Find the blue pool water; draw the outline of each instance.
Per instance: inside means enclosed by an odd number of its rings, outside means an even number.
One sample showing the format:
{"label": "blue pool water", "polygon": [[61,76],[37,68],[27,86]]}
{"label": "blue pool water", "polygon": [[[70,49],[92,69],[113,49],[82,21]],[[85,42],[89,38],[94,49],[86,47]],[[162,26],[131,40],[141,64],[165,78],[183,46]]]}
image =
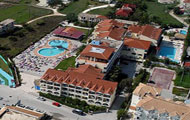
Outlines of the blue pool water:
{"label": "blue pool water", "polygon": [[57,55],[64,52],[66,48],[67,50],[68,46],[68,43],[66,41],[60,40],[53,40],[48,43],[51,47],[52,48],[43,48],[38,51],[40,55],[49,57]]}
{"label": "blue pool water", "polygon": [[187,33],[188,32],[184,30],[180,30],[180,34],[182,34],[186,35]]}
{"label": "blue pool water", "polygon": [[167,47],[163,46],[160,48],[159,55],[159,56],[166,57],[172,60],[173,61],[178,62],[180,61],[175,60],[176,48],[172,47]]}

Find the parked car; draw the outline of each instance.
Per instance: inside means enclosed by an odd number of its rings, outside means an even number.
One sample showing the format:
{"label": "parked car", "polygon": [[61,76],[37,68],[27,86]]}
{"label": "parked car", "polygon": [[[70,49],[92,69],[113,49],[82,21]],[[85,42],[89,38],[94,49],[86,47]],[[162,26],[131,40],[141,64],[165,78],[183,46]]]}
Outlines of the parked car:
{"label": "parked car", "polygon": [[29,106],[26,106],[26,109],[33,110],[35,109]]}
{"label": "parked car", "polygon": [[46,99],[42,97],[38,97],[37,99],[42,101],[46,101]]}
{"label": "parked car", "polygon": [[52,105],[59,107],[61,106],[61,104],[57,102],[53,102]]}
{"label": "parked car", "polygon": [[86,114],[81,110],[77,109],[73,109],[72,112],[76,114],[84,116]]}
{"label": "parked car", "polygon": [[25,105],[21,104],[18,104],[19,107],[25,108]]}
{"label": "parked car", "polygon": [[3,100],[3,97],[0,97],[0,100]]}

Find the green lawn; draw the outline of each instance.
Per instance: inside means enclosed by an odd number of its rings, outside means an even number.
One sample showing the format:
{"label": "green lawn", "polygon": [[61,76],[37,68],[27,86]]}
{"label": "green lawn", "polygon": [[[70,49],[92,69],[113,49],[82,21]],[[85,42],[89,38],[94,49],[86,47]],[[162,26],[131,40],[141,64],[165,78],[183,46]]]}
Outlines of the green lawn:
{"label": "green lawn", "polygon": [[108,8],[103,8],[90,11],[89,13],[92,14],[104,15],[105,16],[111,11],[112,11],[114,10],[110,7],[106,7]]}
{"label": "green lawn", "polygon": [[186,97],[189,91],[188,89],[183,89],[174,87],[172,93],[178,96],[182,96]]}
{"label": "green lawn", "polygon": [[12,5],[12,6],[5,8],[0,8],[0,21],[5,20],[3,19],[11,18],[16,20],[16,23],[24,23],[30,20],[44,15],[50,14],[53,12],[50,10],[44,9],[32,7],[30,7],[27,5]]}
{"label": "green lawn", "polygon": [[75,13],[77,15],[86,9],[89,8],[89,5],[98,6],[105,4],[106,3],[102,3],[91,0],[78,0],[78,1],[70,3],[67,7],[62,10],[60,10],[60,12],[66,14],[71,13]]}
{"label": "green lawn", "polygon": [[58,69],[56,70],[60,69],[66,71],[64,70],[68,70],[66,69],[70,67],[75,67],[75,61],[76,57],[70,57],[62,61],[57,65],[55,69]]}
{"label": "green lawn", "polygon": [[181,86],[186,88],[190,88],[190,72],[186,71],[182,80],[182,83],[181,80],[181,75],[177,75],[177,76],[174,82],[176,86]]}
{"label": "green lawn", "polygon": [[181,23],[171,16],[170,16],[168,12],[170,11],[167,9],[167,5],[162,4],[155,2],[151,2],[145,1],[146,4],[148,8],[147,7],[147,11],[149,15],[154,16],[160,17],[161,21],[166,24],[175,24],[180,25]]}
{"label": "green lawn", "polygon": [[[11,57],[11,58],[15,56],[26,49],[27,48],[32,44],[38,41],[47,34],[48,34],[52,31],[58,26],[60,22],[64,20],[66,18],[59,16],[53,16],[55,17],[50,17],[42,19],[32,23],[29,25],[33,30],[34,31],[30,31],[25,28],[21,29],[22,30],[17,30],[17,31],[8,36],[0,37],[0,54],[4,56],[5,57]],[[40,21],[44,23],[44,25],[38,25],[36,24]],[[18,40],[11,40],[10,37],[13,37],[17,39]]]}

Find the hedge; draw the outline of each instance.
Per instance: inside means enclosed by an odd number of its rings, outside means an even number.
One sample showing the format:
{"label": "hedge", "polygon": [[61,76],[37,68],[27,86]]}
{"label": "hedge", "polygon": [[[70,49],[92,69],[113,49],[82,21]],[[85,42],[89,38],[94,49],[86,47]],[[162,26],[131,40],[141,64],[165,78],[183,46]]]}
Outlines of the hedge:
{"label": "hedge", "polygon": [[44,97],[55,101],[70,107],[74,108],[79,109],[87,113],[89,111],[97,112],[101,112],[106,111],[106,107],[101,107],[93,105],[90,105],[88,104],[84,101],[78,100],[80,99],[75,99],[70,97],[60,96],[62,97],[51,95],[52,94],[41,93],[40,91],[39,95]]}

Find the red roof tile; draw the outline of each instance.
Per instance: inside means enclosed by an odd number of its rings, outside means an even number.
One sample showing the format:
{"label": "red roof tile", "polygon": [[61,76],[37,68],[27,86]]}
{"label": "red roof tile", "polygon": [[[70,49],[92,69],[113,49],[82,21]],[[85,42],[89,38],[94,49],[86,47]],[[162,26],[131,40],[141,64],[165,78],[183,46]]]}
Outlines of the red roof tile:
{"label": "red roof tile", "polygon": [[65,71],[66,72],[52,69],[48,69],[44,75],[43,75],[41,79],[48,80],[46,81],[51,81],[61,83],[71,84],[76,86],[80,86],[84,88],[88,88],[93,91],[97,92],[101,92],[105,94],[113,94],[117,87],[117,84],[119,83],[103,80],[102,77],[103,79],[103,74],[99,72],[102,71],[90,65],[82,65],[78,68],[70,68]]}
{"label": "red roof tile", "polygon": [[117,10],[115,14],[118,16],[128,17],[133,11],[132,9],[126,9],[128,10],[120,9],[118,10]]}
{"label": "red roof tile", "polygon": [[55,34],[61,36],[75,39],[79,39],[80,37],[84,35],[84,33],[80,31],[73,27],[69,27],[65,28],[61,27],[59,27],[52,32]]}
{"label": "red roof tile", "polygon": [[147,25],[141,26],[135,25],[133,25],[129,27],[128,30],[129,31],[133,33],[135,33],[146,36],[152,39],[158,40],[162,32],[162,29],[158,28],[153,27],[155,26]]}
{"label": "red roof tile", "polygon": [[97,25],[97,29],[95,30],[98,34],[97,33],[97,37],[103,39],[107,37],[109,37],[116,40],[122,40],[122,38],[126,31],[123,27],[124,27],[124,24],[116,21],[114,20],[107,19],[107,20],[102,21]]}
{"label": "red roof tile", "polygon": [[85,49],[80,53],[80,56],[86,56],[93,57],[101,59],[108,60],[112,54],[115,50],[114,48],[106,47],[108,46],[93,45],[87,45]]}
{"label": "red roof tile", "polygon": [[151,43],[152,42],[143,40],[132,38],[125,38],[124,43],[125,47],[126,46],[135,48],[147,50],[150,48]]}

